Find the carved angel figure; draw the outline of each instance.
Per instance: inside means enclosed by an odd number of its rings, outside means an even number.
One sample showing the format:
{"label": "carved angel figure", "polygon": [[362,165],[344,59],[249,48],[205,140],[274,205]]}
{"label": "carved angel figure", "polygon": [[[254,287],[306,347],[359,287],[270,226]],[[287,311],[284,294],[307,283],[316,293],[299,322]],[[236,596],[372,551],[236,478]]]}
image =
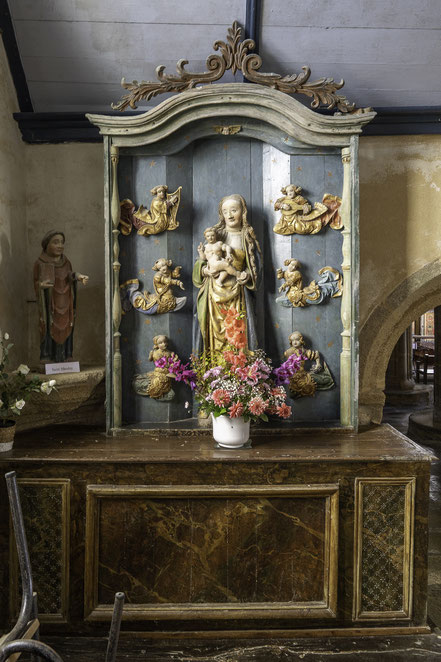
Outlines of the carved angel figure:
{"label": "carved angel figure", "polygon": [[309,285],[304,288],[302,275],[300,270],[301,264],[296,258],[291,258],[284,261],[285,269],[279,268],[277,271],[277,278],[286,280],[279,288],[280,293],[287,292],[282,296],[277,298],[276,302],[286,307],[302,307],[313,304],[319,304],[329,297],[335,298],[342,296],[342,283],[341,274],[334,268],[327,266],[319,270],[320,277],[317,281],[313,280]]}
{"label": "carved angel figure", "polygon": [[[150,397],[157,400],[168,401],[174,397],[174,391],[172,387],[172,380],[175,376],[168,371],[166,364],[162,367],[155,365],[154,371],[135,375],[132,384],[133,388],[137,394]],[[149,356],[149,360],[154,362],[174,356],[173,352],[168,349],[168,345],[169,339],[164,335],[158,335],[153,338],[153,348],[150,352]]]}
{"label": "carved angel figure", "polygon": [[172,261],[165,258],[158,258],[152,268],[156,273],[153,279],[154,294],[145,289],[142,293],[139,289],[139,279],[133,279],[125,282],[120,287],[123,311],[127,312],[132,306],[140,312],[146,314],[150,315],[166,313],[176,311],[182,308],[186,302],[187,297],[175,297],[172,292],[172,286],[176,286],[184,290],[183,284],[179,278],[182,266],[177,266],[172,271]]}
{"label": "carved angel figure", "polygon": [[341,198],[328,194],[324,194],[322,203],[316,202],[313,209],[308,200],[301,195],[301,187],[290,184],[280,190],[285,196],[276,200],[274,208],[281,211],[281,216],[278,222],[273,228],[274,232],[282,235],[299,234],[316,234],[324,227],[329,224],[333,229],[342,229],[341,218],[338,211],[341,204]]}
{"label": "carved angel figure", "polygon": [[290,346],[284,353],[285,358],[288,358],[294,354],[298,356],[303,355],[307,361],[314,361],[314,363],[308,372],[305,368],[306,361],[302,361],[300,369],[290,378],[289,389],[292,397],[313,396],[317,390],[328,390],[334,387],[335,383],[326,362],[321,363],[319,351],[306,348],[301,331],[293,331],[289,337]]}
{"label": "carved angel figure", "polygon": [[179,207],[182,187],[180,187],[172,194],[167,193],[168,189],[167,185],[154,186],[150,193],[154,196],[151,202],[149,211],[142,205],[135,212],[135,204],[129,199],[124,199],[120,204],[121,211],[120,216],[120,225],[122,234],[127,235],[131,234],[132,226],[137,230],[137,234],[144,235],[151,235],[158,234],[166,230],[175,230],[179,225],[177,218],[177,212]]}

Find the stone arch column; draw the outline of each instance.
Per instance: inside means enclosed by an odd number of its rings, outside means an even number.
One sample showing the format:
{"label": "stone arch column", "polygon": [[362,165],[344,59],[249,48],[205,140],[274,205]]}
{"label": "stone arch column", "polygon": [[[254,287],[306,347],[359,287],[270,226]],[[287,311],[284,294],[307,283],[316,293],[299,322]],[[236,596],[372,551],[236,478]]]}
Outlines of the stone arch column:
{"label": "stone arch column", "polygon": [[359,340],[360,350],[360,364],[359,381],[360,385],[359,402],[359,417],[360,425],[381,422],[385,398],[384,391],[386,370],[390,356],[398,340],[413,320],[431,308],[441,305],[441,259],[437,259],[415,272],[399,284],[387,297],[383,302],[374,309],[360,330]]}

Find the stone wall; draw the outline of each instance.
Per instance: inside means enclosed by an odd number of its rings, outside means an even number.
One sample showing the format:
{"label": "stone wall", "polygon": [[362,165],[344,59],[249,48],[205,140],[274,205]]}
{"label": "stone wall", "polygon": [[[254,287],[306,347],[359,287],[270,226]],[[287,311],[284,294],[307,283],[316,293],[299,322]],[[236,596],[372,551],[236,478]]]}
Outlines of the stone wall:
{"label": "stone wall", "polygon": [[25,187],[25,146],[21,139],[21,134],[11,114],[19,109],[2,40],[0,38],[0,329],[4,332],[8,332],[15,345],[10,356],[12,366],[27,356],[27,342],[28,330],[26,309],[28,292],[26,285],[27,261]]}
{"label": "stone wall", "polygon": [[366,137],[361,139],[360,156],[360,247],[361,253],[360,298],[360,418],[362,423],[381,421],[385,372],[390,355],[399,337],[415,318],[427,310],[441,303],[441,135],[417,136]]}
{"label": "stone wall", "polygon": [[84,365],[103,365],[105,360],[104,341],[104,227],[103,204],[103,144],[59,144],[53,145],[25,145],[25,163],[27,178],[26,213],[28,241],[28,256],[27,280],[29,291],[29,362],[37,366],[39,357],[38,312],[36,298],[32,291],[32,266],[41,251],[41,239],[50,229],[58,229],[66,234],[65,252],[74,269],[91,277],[87,286],[77,283],[77,315],[74,336],[74,358]]}

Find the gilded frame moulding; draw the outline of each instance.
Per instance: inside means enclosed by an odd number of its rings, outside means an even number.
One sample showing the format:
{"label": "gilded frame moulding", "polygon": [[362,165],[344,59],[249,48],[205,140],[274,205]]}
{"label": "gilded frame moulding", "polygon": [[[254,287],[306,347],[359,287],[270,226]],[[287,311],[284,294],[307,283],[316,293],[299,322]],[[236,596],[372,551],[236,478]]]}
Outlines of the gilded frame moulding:
{"label": "gilded frame moulding", "polygon": [[[159,94],[172,92],[177,93],[192,89],[198,85],[212,83],[221,79],[227,70],[231,70],[233,74],[240,70],[245,79],[250,82],[271,87],[287,94],[302,94],[313,99],[310,106],[315,109],[324,104],[329,110],[336,108],[343,113],[355,112],[355,104],[348,101],[345,96],[336,93],[344,84],[344,79],[337,83],[333,78],[325,77],[310,82],[311,71],[308,66],[302,66],[302,73],[285,75],[258,72],[262,65],[262,58],[256,53],[250,53],[255,47],[255,42],[249,38],[241,42],[242,30],[236,20],[227,32],[226,42],[218,40],[213,44],[214,51],[220,51],[220,55],[214,54],[209,55],[206,61],[207,71],[198,73],[184,70],[189,60],[182,59],[177,62],[177,76],[165,74],[165,65],[159,65],[156,69],[157,81],[126,82],[124,77],[121,84],[124,89],[129,90],[129,94],[123,96],[119,102],[111,105],[114,110],[124,111],[128,107],[136,109],[139,102],[143,100],[148,101]],[[371,109],[361,109],[362,112]]]}
{"label": "gilded frame moulding", "polygon": [[337,612],[339,488],[336,483],[324,484],[292,485],[194,485],[158,486],[134,485],[88,485],[87,490],[84,607],[87,620],[94,621],[108,620],[111,616],[113,606],[98,602],[99,575],[99,535],[100,503],[101,499],[134,498],[153,498],[172,499],[248,497],[323,498],[325,517],[323,533],[324,554],[323,577],[323,600],[315,602],[237,603],[139,604],[125,604],[124,617],[128,620],[139,620],[152,619],[165,620],[177,618],[187,620],[201,618],[234,619],[310,618],[313,613],[315,618],[336,618]]}

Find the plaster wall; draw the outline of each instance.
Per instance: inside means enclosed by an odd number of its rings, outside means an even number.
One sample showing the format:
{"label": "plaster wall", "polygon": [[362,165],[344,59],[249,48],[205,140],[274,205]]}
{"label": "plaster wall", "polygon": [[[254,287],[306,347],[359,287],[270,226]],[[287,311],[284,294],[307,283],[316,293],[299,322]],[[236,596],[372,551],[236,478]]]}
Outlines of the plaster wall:
{"label": "plaster wall", "polygon": [[17,125],[11,114],[19,109],[2,40],[0,38],[0,329],[4,332],[8,332],[14,345],[10,357],[12,367],[21,362],[25,362],[27,358],[27,328],[26,302],[28,291],[26,285],[27,260],[25,202],[25,148]]}
{"label": "plaster wall", "polygon": [[441,136],[395,136],[362,138],[360,142],[360,241],[361,263],[360,302],[360,322],[362,326],[388,293],[392,292],[405,278],[441,255]]}
{"label": "plaster wall", "polygon": [[77,283],[77,313],[74,334],[74,359],[79,360],[82,366],[104,364],[104,227],[103,204],[103,144],[62,144],[57,145],[27,145],[25,151],[25,166],[27,177],[26,210],[28,245],[27,285],[30,303],[28,308],[30,347],[30,364],[38,365],[39,355],[38,309],[32,283],[32,266],[41,251],[41,239],[50,229],[60,229],[66,236],[65,253],[71,262],[74,270],[91,277],[87,286]]}
{"label": "plaster wall", "polygon": [[441,135],[421,136],[363,137],[360,142],[360,253],[360,418],[362,423],[380,422],[384,400],[383,392],[386,367],[391,353],[399,337],[415,318],[433,306],[441,304]]}

